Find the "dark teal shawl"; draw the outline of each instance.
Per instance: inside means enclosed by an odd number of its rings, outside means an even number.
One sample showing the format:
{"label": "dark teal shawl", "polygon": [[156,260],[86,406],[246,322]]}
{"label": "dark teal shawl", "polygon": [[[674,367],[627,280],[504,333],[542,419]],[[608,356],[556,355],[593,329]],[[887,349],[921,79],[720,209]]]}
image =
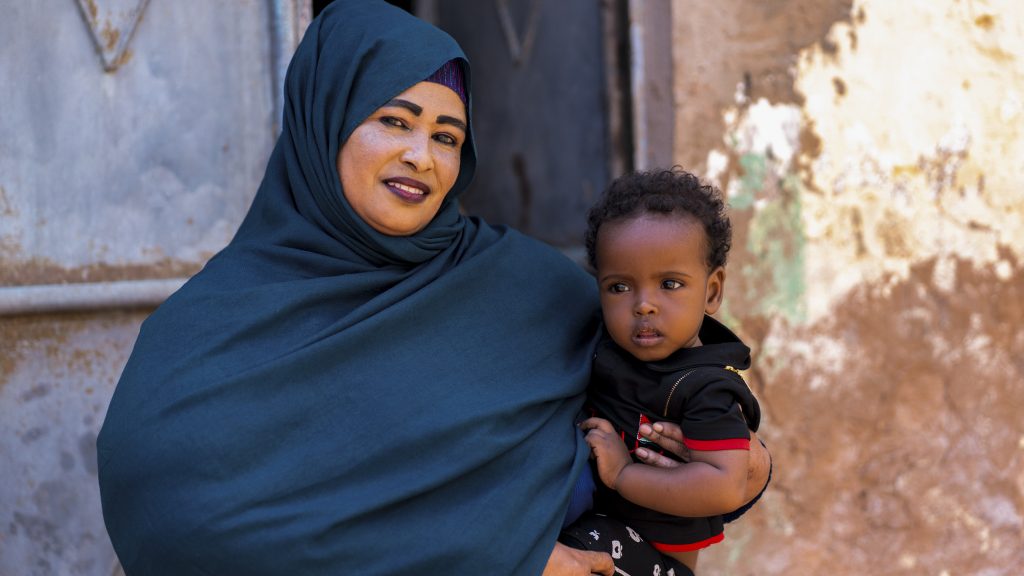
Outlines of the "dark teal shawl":
{"label": "dark teal shawl", "polygon": [[116,551],[129,575],[386,574],[539,574],[553,545],[575,477],[587,455],[572,426],[588,377],[597,306],[592,280],[559,253],[516,232],[461,216],[456,201],[476,167],[472,137],[465,144],[459,181],[432,223],[412,237],[386,237],[361,222],[343,198],[334,159],[349,133],[377,107],[453,58],[465,58],[454,40],[438,30],[380,1],[336,0],[311,26],[288,68],[283,129],[250,212],[230,245],[147,319],[112,399],[99,440],[100,484],[105,522]]}

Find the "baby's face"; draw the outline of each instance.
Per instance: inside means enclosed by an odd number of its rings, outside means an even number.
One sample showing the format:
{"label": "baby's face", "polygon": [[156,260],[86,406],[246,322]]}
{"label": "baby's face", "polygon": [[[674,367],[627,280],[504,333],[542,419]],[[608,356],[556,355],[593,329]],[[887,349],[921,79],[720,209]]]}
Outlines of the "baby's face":
{"label": "baby's face", "polygon": [[596,265],[603,316],[610,335],[617,344],[642,361],[662,360],[679,349],[700,345],[698,335],[705,312],[710,314],[717,310],[724,274],[720,268],[709,273],[705,260],[705,234],[700,223],[688,216],[647,214],[628,220],[605,223],[601,226],[596,241]]}

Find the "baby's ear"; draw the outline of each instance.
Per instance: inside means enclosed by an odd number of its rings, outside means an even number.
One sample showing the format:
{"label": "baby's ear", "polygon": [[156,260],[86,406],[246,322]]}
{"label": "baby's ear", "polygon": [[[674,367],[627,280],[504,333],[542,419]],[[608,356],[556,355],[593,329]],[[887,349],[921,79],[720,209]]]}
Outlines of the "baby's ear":
{"label": "baby's ear", "polygon": [[726,276],[724,266],[719,266],[710,273],[707,282],[705,313],[711,315],[717,312],[722,302],[724,295],[724,286]]}

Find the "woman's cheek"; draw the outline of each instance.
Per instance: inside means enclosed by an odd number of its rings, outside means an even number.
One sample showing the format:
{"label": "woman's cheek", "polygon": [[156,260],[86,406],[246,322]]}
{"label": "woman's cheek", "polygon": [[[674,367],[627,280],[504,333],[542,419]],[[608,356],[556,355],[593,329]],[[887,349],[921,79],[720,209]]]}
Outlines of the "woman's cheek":
{"label": "woman's cheek", "polygon": [[442,178],[443,185],[445,186],[445,196],[451,190],[459,174],[461,161],[461,151],[456,149],[453,153],[450,149],[442,160],[444,171]]}

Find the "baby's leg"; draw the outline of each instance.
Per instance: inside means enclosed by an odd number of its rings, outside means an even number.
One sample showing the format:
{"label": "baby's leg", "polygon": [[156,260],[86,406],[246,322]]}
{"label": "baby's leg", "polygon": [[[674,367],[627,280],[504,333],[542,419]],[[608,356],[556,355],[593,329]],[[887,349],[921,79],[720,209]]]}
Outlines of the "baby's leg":
{"label": "baby's leg", "polygon": [[605,552],[610,554],[617,569],[616,574],[644,575],[655,574],[662,576],[693,576],[693,572],[686,564],[664,555],[640,537],[638,533],[615,519],[587,512],[576,522],[563,531],[559,538],[562,543],[578,549]]}
{"label": "baby's leg", "polygon": [[661,552],[666,556],[670,557],[686,565],[691,571],[696,572],[696,568],[699,552],[699,550],[692,550],[694,551],[678,552]]}

